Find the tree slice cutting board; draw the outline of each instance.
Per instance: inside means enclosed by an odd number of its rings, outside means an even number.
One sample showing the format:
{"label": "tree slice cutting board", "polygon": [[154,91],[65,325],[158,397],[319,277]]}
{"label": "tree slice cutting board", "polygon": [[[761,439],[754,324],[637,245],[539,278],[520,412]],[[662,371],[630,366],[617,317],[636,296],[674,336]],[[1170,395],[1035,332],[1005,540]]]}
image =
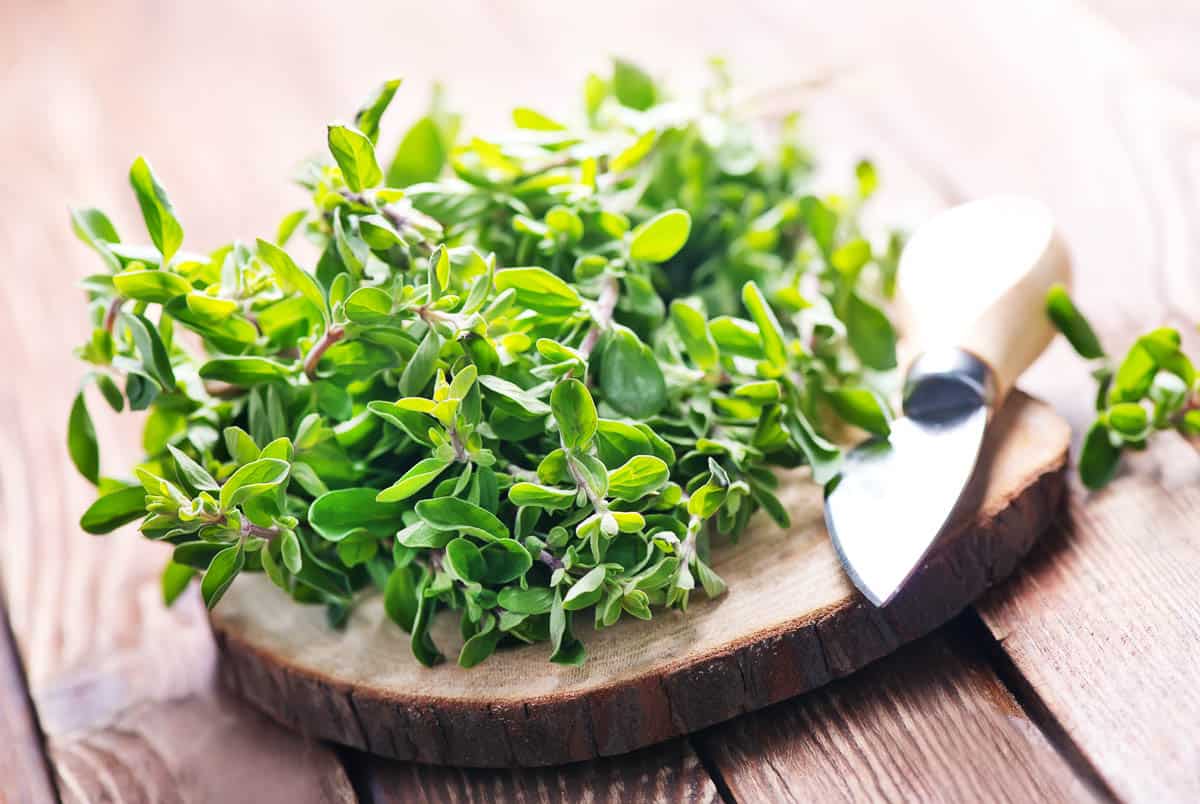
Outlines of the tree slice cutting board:
{"label": "tree slice cutting board", "polygon": [[[362,601],[341,632],[328,628],[322,608],[295,605],[260,575],[240,577],[212,614],[224,683],[275,719],[301,732],[403,760],[467,766],[548,765],[622,753],[707,726],[810,690],[851,672],[946,622],[995,582],[1008,575],[1056,515],[1064,495],[1070,428],[1049,406],[1015,391],[995,419],[973,486],[978,506],[948,529],[908,586],[888,607],[878,610],[858,594],[841,570],[824,528],[820,488],[802,477],[788,478],[783,498],[792,515],[793,527],[784,532],[764,517],[754,521],[737,545],[714,548],[713,564],[730,586],[725,596],[711,601],[696,593],[687,613],[657,611],[649,623],[626,617],[614,627],[593,633],[579,616],[576,630],[587,646],[588,660],[581,668],[549,664],[545,644],[502,650],[468,671],[451,662],[425,669],[410,655],[407,636],[385,617],[379,595]],[[455,614],[443,614],[433,628],[436,642],[452,658],[461,644]]]}

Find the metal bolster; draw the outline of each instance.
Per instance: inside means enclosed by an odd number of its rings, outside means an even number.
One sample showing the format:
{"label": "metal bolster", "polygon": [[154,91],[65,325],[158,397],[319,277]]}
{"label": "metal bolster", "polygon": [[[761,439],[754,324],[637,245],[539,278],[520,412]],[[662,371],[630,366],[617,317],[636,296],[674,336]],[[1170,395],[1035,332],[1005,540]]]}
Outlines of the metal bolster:
{"label": "metal bolster", "polygon": [[996,394],[996,384],[994,372],[986,362],[968,351],[958,348],[940,348],[923,353],[911,365],[906,376],[903,393],[903,412],[911,418],[921,420],[945,420],[966,410],[984,406],[991,408]]}

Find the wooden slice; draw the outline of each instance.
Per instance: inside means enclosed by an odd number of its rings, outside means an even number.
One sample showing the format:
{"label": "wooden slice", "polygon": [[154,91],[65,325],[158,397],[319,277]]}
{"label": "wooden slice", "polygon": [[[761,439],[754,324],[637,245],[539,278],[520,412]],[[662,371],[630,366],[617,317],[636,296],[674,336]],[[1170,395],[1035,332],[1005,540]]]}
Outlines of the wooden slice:
{"label": "wooden slice", "polygon": [[[729,584],[728,594],[710,602],[698,593],[687,613],[657,611],[651,623],[628,619],[598,633],[577,626],[589,652],[586,664],[575,669],[549,664],[546,644],[502,650],[470,671],[451,663],[426,669],[411,656],[406,635],[386,618],[378,595],[362,601],[342,632],[329,629],[322,608],[295,605],[261,576],[240,577],[212,615],[225,683],[278,721],[304,733],[399,759],[467,766],[548,765],[622,753],[704,727],[794,696],[851,672],[944,623],[995,582],[1008,575],[1056,515],[1064,495],[1069,426],[1048,406],[1016,391],[994,421],[973,488],[978,505],[946,532],[912,581],[888,607],[879,610],[863,599],[844,576],[824,529],[820,488],[800,477],[790,478],[784,497],[794,522],[786,533],[764,518],[754,521],[738,545],[717,547],[712,563]],[[455,615],[444,614],[434,626],[435,641],[452,658],[460,644]]]}

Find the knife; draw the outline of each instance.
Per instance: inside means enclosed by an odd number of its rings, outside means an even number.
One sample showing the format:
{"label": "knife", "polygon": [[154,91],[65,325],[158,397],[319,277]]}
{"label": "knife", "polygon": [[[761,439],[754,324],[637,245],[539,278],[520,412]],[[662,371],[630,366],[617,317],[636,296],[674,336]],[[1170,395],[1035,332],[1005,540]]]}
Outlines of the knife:
{"label": "knife", "polygon": [[902,252],[898,272],[899,319],[906,337],[919,347],[905,377],[900,417],[892,422],[889,436],[869,439],[848,452],[840,474],[825,486],[825,518],[828,532],[848,576],[868,600],[884,607],[911,577],[950,520],[974,472],[989,420],[1021,373],[1044,349],[1055,333],[1043,310],[1046,292],[1055,283],[1069,284],[1070,270],[1067,253],[1049,210],[1040,201],[1018,196],[998,196],[963,204],[942,212],[918,228]]}

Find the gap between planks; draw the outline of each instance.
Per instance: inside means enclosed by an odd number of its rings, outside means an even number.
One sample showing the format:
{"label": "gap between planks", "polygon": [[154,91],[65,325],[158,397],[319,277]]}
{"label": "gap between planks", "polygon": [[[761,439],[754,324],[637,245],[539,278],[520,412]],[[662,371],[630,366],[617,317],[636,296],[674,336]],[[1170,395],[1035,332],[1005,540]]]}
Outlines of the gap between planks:
{"label": "gap between planks", "polygon": [[29,690],[24,670],[10,626],[3,587],[0,582],[0,742],[6,747],[0,755],[0,800],[8,804],[35,804],[60,800],[47,752],[46,743]]}

